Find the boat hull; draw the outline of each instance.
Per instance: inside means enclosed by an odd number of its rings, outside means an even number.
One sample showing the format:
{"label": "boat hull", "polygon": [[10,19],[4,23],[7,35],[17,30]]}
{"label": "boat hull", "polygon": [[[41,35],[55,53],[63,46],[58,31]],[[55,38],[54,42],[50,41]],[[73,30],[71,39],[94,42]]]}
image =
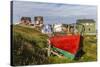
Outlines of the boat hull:
{"label": "boat hull", "polygon": [[61,36],[54,36],[50,38],[50,41],[51,45],[55,47],[63,50],[75,55],[77,52],[79,48],[80,40],[80,35],[65,35]]}

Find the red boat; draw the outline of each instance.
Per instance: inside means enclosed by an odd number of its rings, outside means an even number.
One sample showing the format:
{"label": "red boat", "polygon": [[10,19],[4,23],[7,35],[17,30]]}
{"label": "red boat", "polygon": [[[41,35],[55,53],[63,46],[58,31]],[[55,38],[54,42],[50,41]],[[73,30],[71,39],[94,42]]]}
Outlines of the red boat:
{"label": "red boat", "polygon": [[57,36],[54,36],[50,38],[50,41],[51,45],[55,47],[68,52],[74,55],[77,53],[79,47],[80,39],[80,35],[61,35]]}

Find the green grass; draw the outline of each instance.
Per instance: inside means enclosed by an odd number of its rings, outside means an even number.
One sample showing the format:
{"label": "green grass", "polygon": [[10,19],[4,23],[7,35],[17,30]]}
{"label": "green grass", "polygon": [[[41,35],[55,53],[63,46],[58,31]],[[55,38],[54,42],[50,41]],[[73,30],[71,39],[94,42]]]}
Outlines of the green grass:
{"label": "green grass", "polygon": [[[81,59],[76,60],[72,59],[74,60],[71,60],[67,58],[60,58],[56,56],[52,56],[48,57],[47,54],[47,50],[44,48],[47,48],[48,44],[47,46],[47,37],[48,39],[47,35],[42,34],[41,32],[35,29],[31,28],[27,26],[26,27],[24,26],[17,25],[13,25],[13,38],[12,43],[13,41],[12,48],[12,65],[26,65],[33,64],[37,65],[38,64],[52,64],[65,63],[80,62],[96,61],[97,59],[97,40],[96,36],[92,35],[94,36],[86,35],[84,37],[83,44],[83,48],[84,54],[79,58]],[[29,45],[32,47],[24,47],[28,45]]]}
{"label": "green grass", "polygon": [[[48,63],[47,57],[48,59],[47,54],[47,50],[45,49],[43,49],[47,47],[47,37],[48,39],[47,35],[40,34],[42,33],[37,30],[32,28],[20,26],[18,25],[14,25],[13,27],[13,31],[12,29],[13,33],[13,36],[12,34],[13,38],[13,39],[12,43],[13,41],[12,48],[12,65],[22,65],[37,64],[44,64]],[[30,46],[27,46],[28,45]]]}

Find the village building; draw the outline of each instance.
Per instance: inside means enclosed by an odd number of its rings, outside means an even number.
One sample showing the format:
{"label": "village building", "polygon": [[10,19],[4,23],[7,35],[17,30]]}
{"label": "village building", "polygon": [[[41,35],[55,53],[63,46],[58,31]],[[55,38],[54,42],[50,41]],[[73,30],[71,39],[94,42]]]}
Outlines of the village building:
{"label": "village building", "polygon": [[74,26],[71,24],[54,24],[53,27],[53,32],[60,32],[68,34],[73,34],[74,32]]}
{"label": "village building", "polygon": [[31,18],[29,17],[21,17],[20,24],[29,25],[32,23]]}
{"label": "village building", "polygon": [[34,23],[35,27],[40,27],[40,29],[43,25],[43,16],[35,16],[34,19]]}
{"label": "village building", "polygon": [[62,32],[62,24],[54,24],[53,27],[53,31],[56,32]]}
{"label": "village building", "polygon": [[95,35],[96,33],[96,22],[92,19],[79,19],[79,21],[78,19],[76,23],[78,31],[84,34],[91,35]]}
{"label": "village building", "polygon": [[53,30],[52,32],[52,25],[48,24],[47,24],[43,26],[41,32],[44,34],[52,34]]}

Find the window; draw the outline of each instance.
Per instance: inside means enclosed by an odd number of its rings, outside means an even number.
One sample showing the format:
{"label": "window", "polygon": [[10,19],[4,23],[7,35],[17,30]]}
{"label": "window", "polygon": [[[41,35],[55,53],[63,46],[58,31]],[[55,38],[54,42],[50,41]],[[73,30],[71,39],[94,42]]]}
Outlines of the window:
{"label": "window", "polygon": [[88,30],[90,31],[90,27]]}

